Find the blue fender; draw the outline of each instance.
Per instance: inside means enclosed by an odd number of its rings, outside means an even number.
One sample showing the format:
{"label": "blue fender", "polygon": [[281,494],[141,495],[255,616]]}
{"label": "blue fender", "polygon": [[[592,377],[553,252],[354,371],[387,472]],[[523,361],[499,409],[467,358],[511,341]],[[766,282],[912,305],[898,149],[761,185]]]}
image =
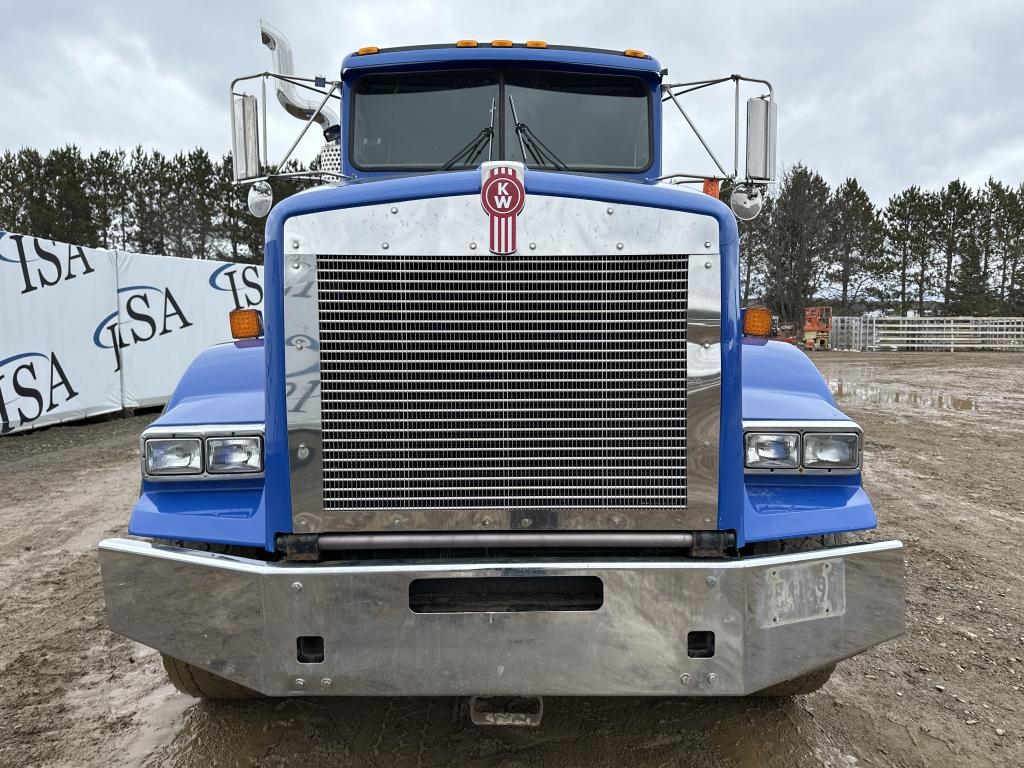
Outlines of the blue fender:
{"label": "blue fender", "polygon": [[[133,510],[129,526],[129,534],[148,537],[204,541],[214,543],[272,547],[274,542],[267,542],[265,503],[265,484],[263,479],[227,478],[223,480],[157,482],[144,481],[141,495]],[[263,340],[250,340],[217,345],[202,352],[184,373],[164,411],[152,426],[182,426],[248,424],[265,424],[266,364]]]}
{"label": "blue fender", "polygon": [[[853,475],[745,475],[744,523],[739,543],[870,529],[877,525],[875,512],[861,484],[860,473]],[[845,421],[849,418],[840,411],[820,373],[804,352],[791,344],[771,340],[744,338],[742,345],[742,414],[744,420],[801,421]]]}

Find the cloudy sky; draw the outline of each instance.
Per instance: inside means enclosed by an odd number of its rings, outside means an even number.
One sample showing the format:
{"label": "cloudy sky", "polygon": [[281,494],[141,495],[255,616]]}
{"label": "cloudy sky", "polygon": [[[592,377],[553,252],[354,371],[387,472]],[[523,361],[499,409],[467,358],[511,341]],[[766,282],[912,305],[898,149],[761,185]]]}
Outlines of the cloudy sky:
{"label": "cloudy sky", "polygon": [[[31,146],[42,150],[71,141],[86,150],[139,144],[171,153],[199,145],[218,155],[228,150],[227,84],[233,77],[269,68],[269,52],[259,44],[259,17],[265,17],[288,35],[294,47],[298,74],[337,74],[342,55],[362,45],[390,46],[473,38],[542,39],[559,44],[645,49],[670,69],[670,80],[690,80],[737,72],[773,80],[780,105],[780,160],[787,165],[801,161],[819,170],[833,184],[855,175],[878,203],[912,183],[934,188],[957,176],[977,186],[990,175],[1018,185],[1024,178],[1024,44],[1024,3],[988,1],[875,2],[850,0],[661,2],[643,1],[396,2],[392,0],[340,0],[312,2],[185,0],[157,4],[130,0],[91,0],[87,2],[0,0],[5,33],[0,68],[0,150]],[[724,93],[693,102],[693,114],[722,156],[731,156],[731,99]],[[667,113],[667,170],[708,170],[678,114]],[[277,109],[272,130],[272,154],[301,127]]]}

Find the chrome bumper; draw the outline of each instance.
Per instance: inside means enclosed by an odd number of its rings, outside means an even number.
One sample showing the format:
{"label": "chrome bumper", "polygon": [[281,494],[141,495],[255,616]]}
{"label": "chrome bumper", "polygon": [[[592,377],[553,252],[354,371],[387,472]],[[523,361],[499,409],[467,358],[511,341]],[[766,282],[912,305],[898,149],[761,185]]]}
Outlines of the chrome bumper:
{"label": "chrome bumper", "polygon": [[[342,565],[268,563],[122,539],[108,539],[99,544],[108,623],[116,632],[268,695],[734,695],[750,693],[855,654],[905,632],[903,546],[896,540],[807,553],[726,561],[688,560],[666,561],[409,562]],[[602,594],[600,607],[584,610],[497,612],[415,612],[410,606],[411,589],[425,580],[513,577],[598,577]],[[323,637],[324,660],[317,664],[297,660],[297,637]],[[690,658],[689,632],[714,632],[714,656]]]}

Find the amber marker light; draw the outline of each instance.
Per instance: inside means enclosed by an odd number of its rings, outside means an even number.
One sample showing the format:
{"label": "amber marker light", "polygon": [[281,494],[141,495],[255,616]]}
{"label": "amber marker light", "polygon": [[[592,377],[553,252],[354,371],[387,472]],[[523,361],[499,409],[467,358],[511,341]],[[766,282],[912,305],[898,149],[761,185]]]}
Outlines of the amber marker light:
{"label": "amber marker light", "polygon": [[478,41],[469,39],[465,39],[463,40],[459,40],[455,43],[457,48],[473,48],[478,47]]}
{"label": "amber marker light", "polygon": [[752,307],[744,310],[743,317],[743,334],[747,336],[760,337],[770,337],[772,321],[772,311],[766,308],[756,307]]}
{"label": "amber marker light", "polygon": [[548,47],[547,43],[545,41],[533,40],[528,40],[525,45],[528,48],[544,49]]}
{"label": "amber marker light", "polygon": [[491,40],[491,47],[496,48],[509,48],[513,47],[513,42],[510,40],[506,40],[501,39],[497,40]]}
{"label": "amber marker light", "polygon": [[357,55],[366,55],[379,53],[379,48],[376,46],[367,46],[358,48]]}
{"label": "amber marker light", "polygon": [[637,49],[625,49],[622,53],[626,56],[636,58],[646,58],[646,55],[644,51]]}
{"label": "amber marker light", "polygon": [[229,312],[229,320],[232,336],[236,339],[250,339],[259,338],[262,334],[262,322],[261,313],[255,309],[236,309]]}

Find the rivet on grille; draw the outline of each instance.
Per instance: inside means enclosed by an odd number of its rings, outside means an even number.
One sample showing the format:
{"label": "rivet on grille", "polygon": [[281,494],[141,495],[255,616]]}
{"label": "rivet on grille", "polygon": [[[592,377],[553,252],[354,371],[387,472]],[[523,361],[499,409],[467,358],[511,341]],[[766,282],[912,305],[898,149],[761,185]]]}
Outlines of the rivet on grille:
{"label": "rivet on grille", "polygon": [[300,269],[300,262],[296,261],[295,260],[292,264],[292,268],[296,270]]}
{"label": "rivet on grille", "polygon": [[529,247],[531,250],[535,250],[536,248],[537,247],[535,242],[531,242],[529,245]]}
{"label": "rivet on grille", "polygon": [[394,206],[390,208],[392,214],[397,214],[398,212],[398,208]]}
{"label": "rivet on grille", "polygon": [[712,262],[709,261],[704,264],[705,269],[711,269],[712,267]]}
{"label": "rivet on grille", "polygon": [[294,249],[298,249],[299,247],[299,241],[294,239],[291,243],[291,247]]}
{"label": "rivet on grille", "polygon": [[386,250],[389,248],[389,244],[387,242],[383,242],[381,246],[383,248],[382,249]]}
{"label": "rivet on grille", "polygon": [[706,342],[705,341],[702,345],[703,348],[706,349],[710,349],[710,343]]}
{"label": "rivet on grille", "polygon": [[712,246],[712,242],[710,241],[705,241],[704,246],[706,249],[710,249]]}
{"label": "rivet on grille", "polygon": [[304,444],[299,444],[297,448],[296,454],[298,459],[303,460],[307,459],[310,454],[309,448]]}
{"label": "rivet on grille", "polygon": [[606,212],[608,215],[612,215],[614,213],[614,209],[612,207],[608,207],[606,210]]}
{"label": "rivet on grille", "polygon": [[471,250],[475,250],[477,248],[477,244],[475,242],[471,242],[469,247],[470,247]]}
{"label": "rivet on grille", "polygon": [[616,244],[616,248],[621,251],[624,247],[623,243],[620,242]]}

